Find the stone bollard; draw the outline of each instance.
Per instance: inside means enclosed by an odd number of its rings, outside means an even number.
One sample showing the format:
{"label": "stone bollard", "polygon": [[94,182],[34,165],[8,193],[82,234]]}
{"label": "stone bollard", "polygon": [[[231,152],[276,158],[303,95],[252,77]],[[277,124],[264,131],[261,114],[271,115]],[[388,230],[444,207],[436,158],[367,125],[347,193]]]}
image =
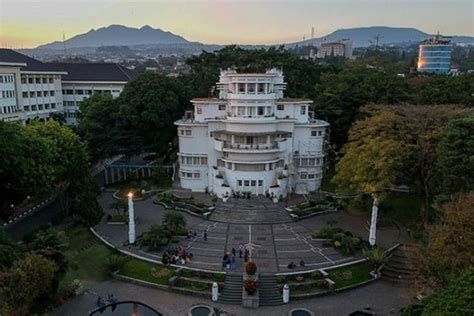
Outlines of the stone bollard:
{"label": "stone bollard", "polygon": [[289,288],[288,284],[285,284],[283,290],[283,303],[287,304],[288,302],[289,304]]}
{"label": "stone bollard", "polygon": [[219,292],[218,286],[216,282],[213,282],[212,287],[212,301],[214,301],[214,302],[218,300],[218,290]]}

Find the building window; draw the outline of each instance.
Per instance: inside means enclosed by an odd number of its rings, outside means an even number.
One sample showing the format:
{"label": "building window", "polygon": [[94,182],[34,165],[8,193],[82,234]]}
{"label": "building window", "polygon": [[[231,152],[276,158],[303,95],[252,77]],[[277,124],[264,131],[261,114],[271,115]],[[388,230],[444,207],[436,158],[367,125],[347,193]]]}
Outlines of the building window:
{"label": "building window", "polygon": [[22,84],[26,84],[27,80],[26,82],[26,78],[22,77],[21,80],[21,82]]}
{"label": "building window", "polygon": [[197,108],[196,106],[196,113],[198,114],[202,114],[202,109],[199,105]]}
{"label": "building window", "polygon": [[308,174],[308,179],[315,179],[315,174]]}
{"label": "building window", "polygon": [[301,110],[300,114],[303,115],[307,114],[306,113],[306,106],[301,106]]}
{"label": "building window", "polygon": [[92,90],[85,90],[85,94],[88,95],[92,95]]}
{"label": "building window", "polygon": [[226,107],[226,105],[224,104],[220,104],[218,108],[219,111],[225,111]]}
{"label": "building window", "polygon": [[30,98],[34,98],[35,96],[35,92],[33,91],[31,91],[29,92]]}
{"label": "building window", "polygon": [[54,81],[53,77],[49,77],[49,83],[51,83],[51,85]]}
{"label": "building window", "polygon": [[186,137],[187,136],[191,136],[192,134],[192,133],[191,129],[186,129],[185,132]]}
{"label": "building window", "polygon": [[277,106],[277,110],[280,111],[284,111],[284,105],[282,104],[278,104]]}
{"label": "building window", "polygon": [[28,79],[28,83],[31,84],[35,83],[34,82],[33,78],[29,77]]}
{"label": "building window", "polygon": [[28,106],[24,106],[24,111],[29,111],[30,109],[30,107]]}
{"label": "building window", "polygon": [[242,186],[242,180],[237,180],[237,184],[238,186]]}
{"label": "building window", "polygon": [[41,78],[37,77],[36,79],[35,77],[35,83],[39,84],[40,82],[41,84]]}
{"label": "building window", "polygon": [[47,84],[45,83],[49,83],[48,82],[47,78],[42,78],[42,83]]}
{"label": "building window", "polygon": [[302,172],[301,174],[300,172],[300,179],[305,180],[308,178],[308,174],[306,172]]}
{"label": "building window", "polygon": [[248,84],[248,93],[250,94],[254,94],[255,92],[255,85],[253,84]]}
{"label": "building window", "polygon": [[265,91],[265,84],[261,83],[258,83],[258,94],[263,94]]}
{"label": "building window", "polygon": [[51,106],[52,109],[55,109],[56,108],[56,104],[54,103],[52,103]]}
{"label": "building window", "polygon": [[199,179],[200,177],[200,172],[194,172],[193,174],[193,178],[195,178]]}
{"label": "building window", "polygon": [[241,83],[239,83],[238,86],[238,92],[241,93],[245,93],[245,84]]}
{"label": "building window", "polygon": [[50,91],[50,95],[53,96],[55,96],[55,91]]}
{"label": "building window", "polygon": [[27,98],[28,96],[28,92],[22,92],[22,96],[23,98]]}
{"label": "building window", "polygon": [[76,90],[76,94],[81,95],[85,94],[84,93],[84,90]]}
{"label": "building window", "polygon": [[62,94],[70,95],[73,95],[74,94],[73,90],[72,90],[69,89],[64,91],[66,92]]}

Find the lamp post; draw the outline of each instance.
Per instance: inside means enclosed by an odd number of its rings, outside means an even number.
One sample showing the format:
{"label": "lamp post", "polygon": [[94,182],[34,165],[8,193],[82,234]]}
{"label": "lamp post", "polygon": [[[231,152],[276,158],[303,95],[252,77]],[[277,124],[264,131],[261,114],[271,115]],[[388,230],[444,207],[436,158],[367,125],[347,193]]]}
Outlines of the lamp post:
{"label": "lamp post", "polygon": [[133,194],[134,193],[130,192],[128,194],[128,201],[129,221],[129,244],[134,244],[135,242],[136,236],[135,229],[134,210],[133,198]]}
{"label": "lamp post", "polygon": [[378,206],[378,199],[374,194],[373,197],[373,202],[371,218],[371,222],[369,234],[369,244],[373,247],[375,246],[376,240],[376,228],[377,224]]}

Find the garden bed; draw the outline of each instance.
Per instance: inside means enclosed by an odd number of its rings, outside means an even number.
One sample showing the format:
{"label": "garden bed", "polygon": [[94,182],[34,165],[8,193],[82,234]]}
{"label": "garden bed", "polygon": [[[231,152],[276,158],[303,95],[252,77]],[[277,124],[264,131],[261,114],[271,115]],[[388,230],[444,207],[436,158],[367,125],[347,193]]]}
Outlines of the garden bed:
{"label": "garden bed", "polygon": [[335,289],[339,289],[358,284],[363,283],[374,278],[370,273],[373,269],[373,266],[369,262],[365,261],[360,263],[337,268],[331,270],[327,270],[329,278],[335,282]]}

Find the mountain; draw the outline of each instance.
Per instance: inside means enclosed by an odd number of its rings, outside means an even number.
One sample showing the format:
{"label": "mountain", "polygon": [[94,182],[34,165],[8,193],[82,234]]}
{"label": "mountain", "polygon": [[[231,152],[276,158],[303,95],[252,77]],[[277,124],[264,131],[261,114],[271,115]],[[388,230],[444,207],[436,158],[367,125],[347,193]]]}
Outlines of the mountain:
{"label": "mountain", "polygon": [[[286,46],[303,45],[309,45],[312,41],[314,45],[320,45],[321,42],[342,39],[352,39],[354,47],[366,47],[375,44],[375,37],[379,35],[379,44],[419,43],[421,41],[432,37],[433,35],[426,33],[414,28],[387,27],[385,26],[375,26],[371,27],[366,27],[342,29],[337,30],[331,33],[319,38],[287,44]],[[459,43],[474,44],[474,37],[464,36],[452,36],[451,40],[455,43]]]}
{"label": "mountain", "polygon": [[147,44],[185,44],[190,42],[178,35],[158,29],[154,29],[148,25],[144,26],[139,29],[120,25],[112,25],[95,30],[93,29],[86,33],[75,36],[63,42],[58,41],[36,47],[39,49],[64,49],[64,45],[68,49],[72,48],[85,47],[116,46],[133,46]]}

